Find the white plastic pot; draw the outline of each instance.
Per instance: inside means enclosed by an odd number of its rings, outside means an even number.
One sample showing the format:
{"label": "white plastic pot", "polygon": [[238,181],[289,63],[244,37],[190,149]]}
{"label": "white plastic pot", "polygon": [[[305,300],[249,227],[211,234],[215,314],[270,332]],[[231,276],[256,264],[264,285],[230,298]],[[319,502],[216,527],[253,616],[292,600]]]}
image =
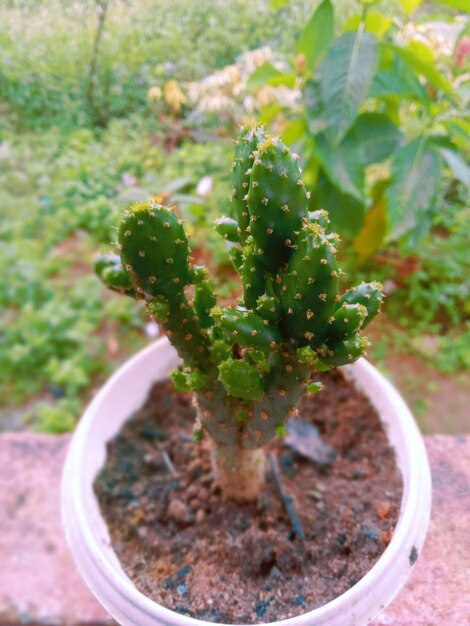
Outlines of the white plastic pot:
{"label": "white plastic pot", "polygon": [[[62,516],[68,542],[81,574],[97,598],[117,622],[124,626],[201,626],[201,621],[166,609],[140,593],[124,572],[111,546],[108,531],[93,490],[93,481],[105,462],[106,444],[119,430],[128,417],[143,404],[153,383],[166,377],[178,363],[178,356],[166,339],[160,339],[134,356],[117,371],[97,395],[82,417],[70,445],[65,467],[62,486]],[[403,478],[404,488],[399,519],[391,541],[378,561],[360,581],[333,601],[303,615],[274,623],[280,626],[359,626],[367,624],[393,599],[408,577],[416,556],[420,554],[429,520],[431,503],[431,483],[429,466],[423,442],[411,413],[392,385],[366,360],[362,359],[344,368],[366,394],[378,411],[396,455]]]}

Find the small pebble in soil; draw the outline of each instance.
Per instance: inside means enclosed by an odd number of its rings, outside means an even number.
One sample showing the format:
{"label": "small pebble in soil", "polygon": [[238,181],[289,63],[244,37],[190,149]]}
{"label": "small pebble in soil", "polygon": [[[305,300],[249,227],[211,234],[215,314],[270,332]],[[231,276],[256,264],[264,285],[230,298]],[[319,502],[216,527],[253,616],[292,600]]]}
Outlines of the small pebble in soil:
{"label": "small pebble in soil", "polygon": [[336,454],[334,449],[324,441],[318,428],[314,425],[303,420],[291,418],[286,425],[288,436],[284,439],[284,443],[292,448],[299,454],[307,458],[321,466],[328,466],[334,461]]}
{"label": "small pebble in soil", "polygon": [[267,600],[264,600],[257,603],[255,607],[255,612],[258,618],[259,617],[263,617],[271,601],[273,600],[274,596],[270,596]]}
{"label": "small pebble in soil", "polygon": [[171,577],[166,578],[163,582],[163,587],[167,589],[174,589],[175,587],[180,596],[182,590],[178,590],[178,588],[181,584],[181,583],[185,584],[185,578],[187,574],[191,571],[192,567],[188,565],[182,567]]}
{"label": "small pebble in soil", "polygon": [[146,421],[143,425],[141,429],[139,434],[144,438],[152,441],[156,440],[159,441],[163,441],[167,438],[167,434],[164,429],[158,427],[153,424]]}
{"label": "small pebble in soil", "polygon": [[389,503],[387,502],[380,502],[377,506],[376,510],[378,518],[380,519],[384,519],[389,516],[391,507]]}
{"label": "small pebble in soil", "polygon": [[204,621],[212,623],[225,623],[226,619],[223,614],[216,609],[213,608],[208,611],[205,611],[201,613],[198,613],[197,618]]}
{"label": "small pebble in soil", "polygon": [[175,587],[175,582],[172,577],[167,577],[163,582],[163,587],[166,589],[171,589]]}
{"label": "small pebble in soil", "polygon": [[192,517],[188,508],[183,501],[175,497],[170,501],[167,512],[167,517],[171,520],[181,524],[189,523]]}
{"label": "small pebble in soil", "polygon": [[177,592],[179,596],[183,597],[187,595],[189,591],[189,588],[187,584],[185,583],[183,583],[176,586],[176,592]]}
{"label": "small pebble in soil", "polygon": [[305,602],[305,596],[303,595],[298,595],[293,601],[293,605],[296,606],[302,606]]}
{"label": "small pebble in soil", "polygon": [[390,542],[393,536],[393,528],[389,528],[389,529],[382,531],[380,535],[380,542],[386,545],[388,545]]}
{"label": "small pebble in soil", "polygon": [[65,392],[63,388],[59,386],[51,385],[48,386],[49,390],[52,395],[56,398],[60,398],[64,396]]}
{"label": "small pebble in soil", "polygon": [[185,576],[191,571],[192,567],[189,565],[185,565],[178,570],[175,575],[178,580],[184,579]]}
{"label": "small pebble in soil", "polygon": [[180,613],[188,615],[188,616],[193,617],[195,616],[194,612],[185,606],[180,605],[176,605],[174,610]]}
{"label": "small pebble in soil", "polygon": [[280,463],[283,473],[290,477],[294,476],[298,472],[294,466],[294,457],[293,453],[289,452],[284,452],[280,454],[279,459]]}
{"label": "small pebble in soil", "polygon": [[374,540],[378,540],[380,536],[380,532],[375,529],[367,527],[366,526],[363,530],[363,535]]}

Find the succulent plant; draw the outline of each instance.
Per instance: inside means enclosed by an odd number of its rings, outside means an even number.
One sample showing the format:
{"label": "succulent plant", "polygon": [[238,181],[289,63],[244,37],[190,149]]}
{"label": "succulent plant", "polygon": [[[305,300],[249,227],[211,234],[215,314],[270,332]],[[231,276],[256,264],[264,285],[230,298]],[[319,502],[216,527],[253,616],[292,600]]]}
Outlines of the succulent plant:
{"label": "succulent plant", "polygon": [[109,288],[145,301],[149,312],[163,328],[182,359],[182,365],[172,376],[177,390],[193,390],[198,416],[195,432],[198,437],[206,433],[212,438],[215,475],[227,497],[242,500],[254,499],[263,487],[265,472],[265,446],[275,435],[282,434],[286,421],[297,413],[297,405],[304,392],[317,392],[321,386],[312,381],[312,375],[356,360],[367,349],[368,341],[360,333],[378,312],[383,296],[379,283],[363,283],[341,294],[337,282],[341,273],[335,258],[339,241],[337,234],[328,232],[328,217],[325,211],[308,212],[308,194],[303,183],[297,157],[280,140],[267,135],[262,126],[251,122],[243,127],[237,142],[232,167],[232,189],[233,218],[223,217],[216,222],[216,230],[234,245],[231,251],[233,263],[242,280],[243,296],[238,306],[217,306],[213,286],[204,267],[192,265],[187,235],[174,210],[156,203],[136,204],[124,213],[119,226],[117,247],[120,255],[103,255],[97,260],[96,271]]}

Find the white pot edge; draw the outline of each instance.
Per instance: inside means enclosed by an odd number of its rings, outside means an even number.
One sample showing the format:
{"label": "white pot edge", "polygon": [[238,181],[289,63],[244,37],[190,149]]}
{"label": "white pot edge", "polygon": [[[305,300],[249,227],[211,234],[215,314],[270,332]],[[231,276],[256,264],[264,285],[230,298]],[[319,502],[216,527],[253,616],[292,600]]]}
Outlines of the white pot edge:
{"label": "white pot edge", "polygon": [[[116,371],[98,393],[81,418],[69,447],[62,482],[62,518],[68,544],[81,574],[94,594],[116,621],[125,626],[202,626],[203,621],[176,613],[157,604],[138,591],[124,573],[110,545],[108,533],[92,489],[92,480],[104,461],[106,441],[116,433],[128,416],[142,404],[154,381],[165,378],[178,362],[178,356],[165,337],[139,352]],[[277,626],[362,626],[370,622],[394,597],[403,585],[412,568],[410,556],[413,550],[420,555],[429,521],[431,505],[431,475],[423,441],[413,417],[404,401],[389,381],[363,358],[344,369],[367,394],[386,425],[389,439],[396,452],[404,483],[401,512],[392,540],[376,563],[362,579],[342,595],[315,610],[293,618],[271,623]]]}

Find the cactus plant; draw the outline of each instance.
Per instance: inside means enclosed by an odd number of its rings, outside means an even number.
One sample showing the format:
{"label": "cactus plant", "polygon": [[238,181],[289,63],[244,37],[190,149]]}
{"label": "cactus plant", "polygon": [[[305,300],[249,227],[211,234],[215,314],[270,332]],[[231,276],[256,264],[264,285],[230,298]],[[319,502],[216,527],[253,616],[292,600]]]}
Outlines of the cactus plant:
{"label": "cactus plant", "polygon": [[232,173],[234,218],[223,217],[215,224],[219,234],[235,244],[231,257],[243,283],[243,297],[237,306],[217,306],[213,287],[204,267],[191,265],[189,243],[181,221],[172,209],[153,202],[133,205],[124,213],[119,226],[117,248],[120,255],[103,255],[97,260],[96,271],[108,287],[130,296],[145,300],[149,312],[163,328],[182,359],[183,365],[172,376],[177,390],[193,390],[198,415],[194,433],[198,438],[207,433],[211,437],[215,476],[227,497],[242,500],[254,499],[263,487],[265,475],[265,445],[276,435],[282,433],[286,421],[297,413],[297,405],[304,392],[316,393],[320,387],[312,378],[316,372],[353,362],[366,350],[369,341],[359,334],[377,313],[383,296],[379,283],[363,283],[341,294],[338,290],[339,269],[336,260],[338,235],[328,232],[328,217],[325,211],[308,212],[308,194],[302,181],[298,158],[278,139],[271,137],[257,123],[248,123],[243,128],[236,144]]}

